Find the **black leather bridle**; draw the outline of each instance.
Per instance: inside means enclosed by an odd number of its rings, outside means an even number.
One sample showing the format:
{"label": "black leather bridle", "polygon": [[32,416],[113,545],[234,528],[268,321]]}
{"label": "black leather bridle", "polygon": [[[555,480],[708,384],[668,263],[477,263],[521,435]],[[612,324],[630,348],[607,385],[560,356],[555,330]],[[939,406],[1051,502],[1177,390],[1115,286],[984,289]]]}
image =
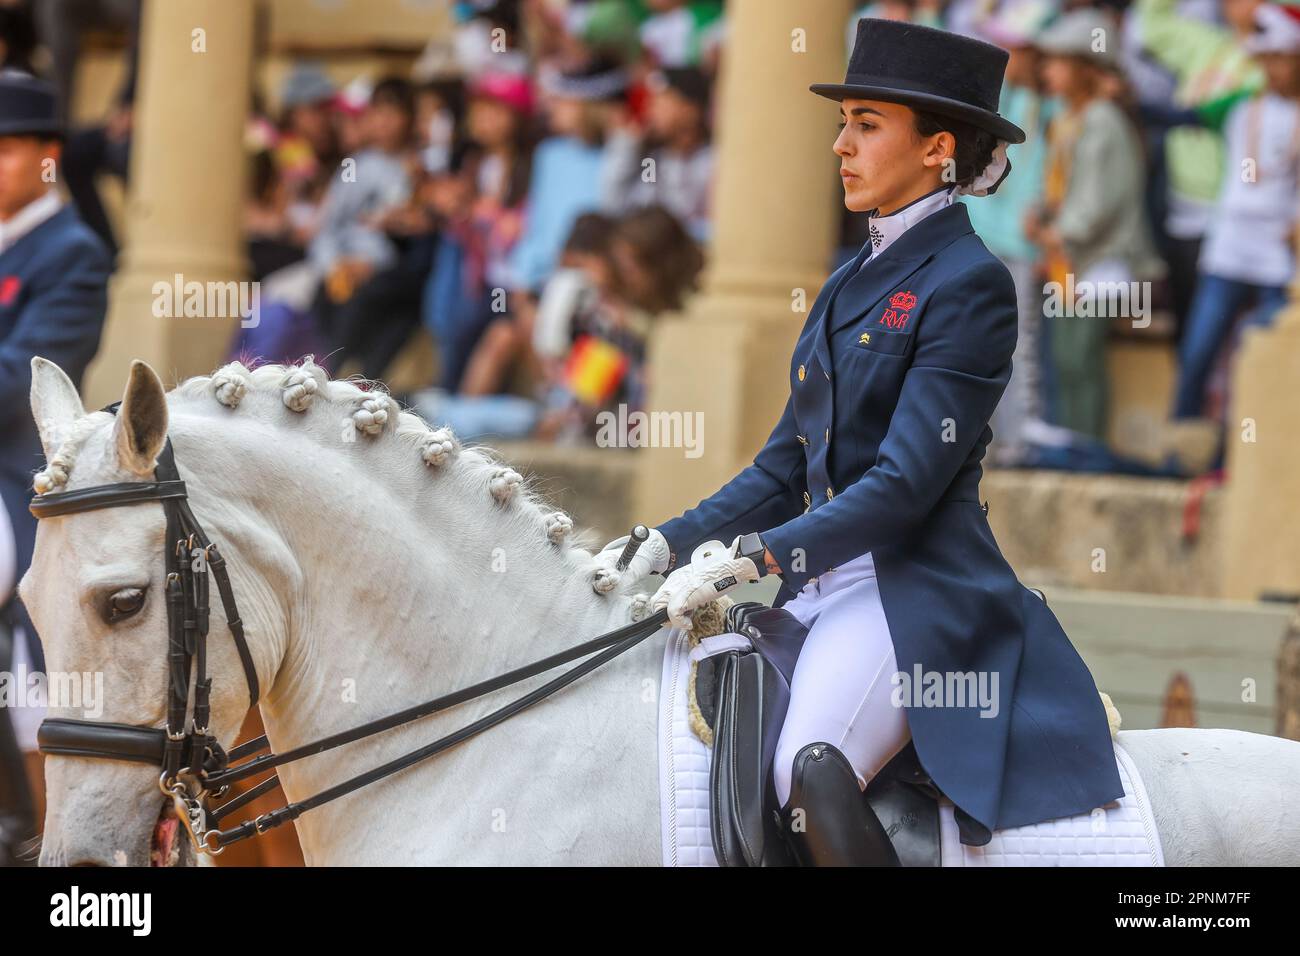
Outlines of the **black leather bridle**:
{"label": "black leather bridle", "polygon": [[[217,856],[228,844],[251,837],[453,747],[537,703],[640,643],[668,620],[666,610],[501,675],[280,754],[271,753],[265,735],[226,752],[208,729],[212,680],[207,673],[207,640],[209,632],[209,573],[215,580],[227,623],[242,662],[252,709],[260,699],[258,679],[224,560],[191,511],[169,438],[157,458],[153,481],[115,483],[33,496],[29,508],[40,519],[150,502],[161,502],[166,518],[166,602],[168,621],[168,680],[166,724],[163,728],[64,718],[47,718],[37,732],[41,753],[141,762],[162,767],[159,783],[198,852]],[[224,830],[215,828],[222,819],[275,787],[279,778],[274,775],[219,806],[209,805],[238,780],[374,735],[518,683],[589,654],[596,654],[544,685],[440,739],[299,802],[292,803]],[[625,568],[646,534],[637,527],[618,563]],[[188,703],[193,675],[194,704],[191,716]],[[102,409],[116,414],[119,401]]]}

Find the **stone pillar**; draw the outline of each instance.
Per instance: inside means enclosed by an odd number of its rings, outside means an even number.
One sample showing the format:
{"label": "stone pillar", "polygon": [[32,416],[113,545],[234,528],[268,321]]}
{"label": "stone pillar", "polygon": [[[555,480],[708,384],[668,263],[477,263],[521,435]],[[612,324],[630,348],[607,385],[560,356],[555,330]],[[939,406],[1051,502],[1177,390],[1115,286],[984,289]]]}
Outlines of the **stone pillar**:
{"label": "stone pillar", "polygon": [[[184,282],[221,283],[245,279],[247,271],[242,239],[242,218],[247,162],[243,144],[244,125],[249,112],[254,15],[253,0],[145,0],[142,20],[140,66],[135,111],[124,246],[110,291],[109,313],[99,355],[89,370],[83,393],[88,408],[119,398],[131,359],[146,359],[168,381],[211,371],[220,361],[240,320],[232,306],[206,310],[203,316],[157,317],[155,283],[173,284],[178,273]],[[175,313],[184,316],[183,303],[175,303]]]}
{"label": "stone pillar", "polygon": [[703,291],[691,303],[684,318],[663,321],[654,333],[649,352],[649,410],[702,416],[702,454],[691,458],[682,447],[642,449],[638,474],[636,519],[655,524],[679,513],[715,491],[752,460],[777,421],[789,394],[788,371],[793,346],[829,269],[842,202],[838,158],[831,152],[839,121],[836,103],[811,94],[808,84],[843,79],[851,0],[823,0],[815,4],[774,3],[769,0],[731,0],[727,6],[727,35],[716,107],[715,174],[712,240]]}
{"label": "stone pillar", "polygon": [[1280,312],[1271,328],[1246,331],[1233,367],[1231,412],[1227,423],[1226,490],[1222,564],[1223,596],[1253,600],[1266,591],[1300,595],[1300,403],[1295,392],[1300,379],[1300,275],[1291,284],[1289,304]]}

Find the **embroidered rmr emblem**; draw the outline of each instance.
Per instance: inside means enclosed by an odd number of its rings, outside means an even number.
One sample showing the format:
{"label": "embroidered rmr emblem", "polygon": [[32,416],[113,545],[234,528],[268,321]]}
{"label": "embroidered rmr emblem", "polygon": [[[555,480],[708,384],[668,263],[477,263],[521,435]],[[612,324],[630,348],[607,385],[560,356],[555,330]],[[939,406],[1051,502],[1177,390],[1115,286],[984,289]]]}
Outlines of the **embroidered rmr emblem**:
{"label": "embroidered rmr emblem", "polygon": [[910,313],[917,303],[917,296],[909,290],[893,294],[889,301],[889,305],[879,319],[878,324],[894,331],[904,331],[910,317]]}

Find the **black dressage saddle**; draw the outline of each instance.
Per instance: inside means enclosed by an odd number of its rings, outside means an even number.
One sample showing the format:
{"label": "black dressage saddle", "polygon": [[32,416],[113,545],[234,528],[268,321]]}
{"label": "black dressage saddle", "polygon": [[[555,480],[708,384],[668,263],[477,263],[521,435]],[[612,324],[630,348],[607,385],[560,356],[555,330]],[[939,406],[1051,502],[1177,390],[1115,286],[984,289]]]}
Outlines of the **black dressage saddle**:
{"label": "black dressage saddle", "polygon": [[[711,834],[715,854],[721,866],[792,866],[798,864],[782,832],[772,773],[775,751],[789,703],[791,678],[808,629],[784,608],[772,608],[757,602],[742,602],[727,609],[727,630],[748,638],[754,650],[728,650],[700,661],[696,679],[696,699],[714,738],[710,783]],[[910,741],[871,782],[863,796],[885,828],[903,866],[940,866],[938,800],[942,795],[921,765]]]}

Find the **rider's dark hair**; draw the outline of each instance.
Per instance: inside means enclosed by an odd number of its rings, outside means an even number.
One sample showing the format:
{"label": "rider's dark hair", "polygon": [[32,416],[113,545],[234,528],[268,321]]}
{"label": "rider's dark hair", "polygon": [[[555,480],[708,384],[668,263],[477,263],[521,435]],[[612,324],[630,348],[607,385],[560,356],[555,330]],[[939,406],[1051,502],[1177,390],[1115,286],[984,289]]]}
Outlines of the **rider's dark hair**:
{"label": "rider's dark hair", "polygon": [[913,109],[914,128],[919,137],[926,137],[944,131],[950,132],[954,137],[956,145],[955,156],[954,183],[959,186],[969,185],[991,162],[997,143],[996,135],[971,124],[927,111]]}

